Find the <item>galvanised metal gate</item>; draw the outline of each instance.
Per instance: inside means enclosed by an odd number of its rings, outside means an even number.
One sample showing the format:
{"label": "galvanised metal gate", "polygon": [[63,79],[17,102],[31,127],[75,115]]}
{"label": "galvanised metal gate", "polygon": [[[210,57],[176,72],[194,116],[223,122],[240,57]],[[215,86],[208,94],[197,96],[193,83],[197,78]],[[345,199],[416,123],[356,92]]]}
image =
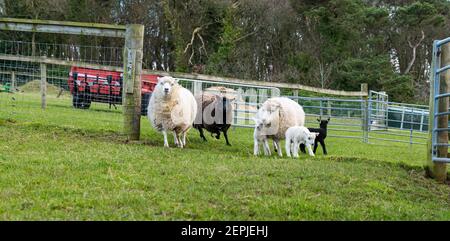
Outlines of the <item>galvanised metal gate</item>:
{"label": "galvanised metal gate", "polygon": [[253,116],[257,113],[258,105],[263,103],[268,99],[272,97],[280,97],[280,92],[279,88],[273,87],[261,86],[249,84],[244,84],[230,83],[225,81],[221,82],[186,78],[176,78],[182,86],[190,90],[195,95],[199,94],[202,92],[216,93],[216,94],[220,93],[228,97],[233,100],[234,109],[233,116],[233,121],[231,124],[235,127],[241,127],[254,128]]}
{"label": "galvanised metal gate", "polygon": [[369,131],[376,130],[387,130],[388,124],[388,106],[389,108],[388,100],[389,102],[388,95],[384,92],[371,91],[369,93],[368,114],[369,120],[368,122],[369,126]]}
{"label": "galvanised metal gate", "polygon": [[[447,39],[434,41],[433,46],[432,78],[431,79],[433,88],[432,91],[433,110],[430,110],[432,121],[431,131],[432,135],[431,158],[433,162],[439,162],[450,163],[450,159],[448,156],[448,148],[450,145],[448,142],[448,133],[450,129],[448,126],[448,117],[450,114],[448,102],[450,95],[448,83],[441,84],[441,75],[450,69],[450,65],[440,66],[447,63],[441,63],[442,47],[450,42],[450,38],[445,38]],[[448,82],[447,78],[443,81]],[[447,88],[440,88],[445,87]]]}

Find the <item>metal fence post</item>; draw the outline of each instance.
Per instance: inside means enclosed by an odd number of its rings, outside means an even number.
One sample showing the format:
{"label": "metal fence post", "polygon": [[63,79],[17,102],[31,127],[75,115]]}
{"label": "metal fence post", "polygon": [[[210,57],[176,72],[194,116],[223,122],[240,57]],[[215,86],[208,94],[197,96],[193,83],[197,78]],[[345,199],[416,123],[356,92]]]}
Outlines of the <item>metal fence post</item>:
{"label": "metal fence post", "polygon": [[41,103],[41,107],[42,109],[46,109],[47,104],[46,100],[47,90],[47,71],[46,64],[42,63],[40,65],[40,74],[41,76],[40,81],[40,85]]}
{"label": "metal fence post", "polygon": [[[431,76],[429,122],[429,134],[427,168],[428,175],[440,182],[445,182],[447,178],[447,170],[446,163],[433,161],[433,152],[436,151],[437,157],[447,158],[448,154],[448,145],[438,146],[436,150],[433,149],[433,145],[432,134],[435,128],[448,128],[448,115],[441,115],[434,117],[437,112],[448,112],[449,102],[448,98],[441,98],[436,102],[438,106],[435,106],[435,96],[436,96],[442,93],[450,93],[450,71],[441,72],[440,77],[436,75],[436,69],[449,65],[450,65],[450,44],[446,44],[441,47],[441,56],[439,56],[437,43],[435,40],[433,50],[433,58]],[[440,143],[447,144],[449,139],[447,131],[441,131],[436,133],[437,139],[435,144]],[[433,121],[436,117],[438,121]],[[434,80],[438,77],[436,81]]]}
{"label": "metal fence post", "polygon": [[361,92],[366,93],[366,95],[362,97],[362,113],[363,113],[362,117],[363,141],[366,143],[370,142],[369,141],[369,133],[368,135],[369,129],[369,109],[368,111],[369,105],[369,98],[368,85],[367,83],[363,83],[362,85],[361,83]]}
{"label": "metal fence post", "polygon": [[402,116],[401,118],[400,129],[404,129],[404,123],[405,111],[405,107],[403,107]]}
{"label": "metal fence post", "polygon": [[323,115],[323,100],[320,100],[320,111],[319,109],[320,113],[319,111],[320,114],[321,119]]}
{"label": "metal fence post", "polygon": [[332,115],[331,102],[329,99],[327,102],[327,113],[328,117],[331,117]]}
{"label": "metal fence post", "polygon": [[413,142],[413,130],[411,127],[410,132],[410,146],[412,146]]}
{"label": "metal fence post", "polygon": [[424,114],[425,114],[423,110],[421,114],[420,127],[420,131],[423,131],[424,119]]}
{"label": "metal fence post", "polygon": [[143,25],[131,24],[132,25],[127,25],[124,52],[124,70],[123,77],[124,81],[123,92],[123,97],[124,133],[129,140],[139,140],[140,136],[141,105],[141,77],[142,69],[143,49],[144,27]]}

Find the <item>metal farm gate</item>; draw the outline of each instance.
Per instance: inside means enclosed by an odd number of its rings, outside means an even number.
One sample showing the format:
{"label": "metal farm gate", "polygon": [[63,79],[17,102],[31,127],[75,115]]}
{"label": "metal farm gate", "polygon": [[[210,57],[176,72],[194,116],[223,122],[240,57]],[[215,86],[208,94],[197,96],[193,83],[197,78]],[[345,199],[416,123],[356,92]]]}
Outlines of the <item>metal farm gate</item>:
{"label": "metal farm gate", "polygon": [[234,99],[233,104],[234,109],[232,126],[237,127],[242,127],[253,128],[254,124],[253,117],[256,113],[258,108],[258,104],[264,103],[268,98],[281,96],[279,88],[259,85],[226,82],[226,80],[218,81],[204,80],[189,78],[177,78],[182,86],[190,90],[195,95],[196,95],[202,92],[219,93],[227,96],[231,99]]}
{"label": "metal farm gate", "polygon": [[431,141],[429,141],[428,160],[428,171],[431,176],[442,182],[447,179],[446,163],[450,163],[450,159],[448,151],[449,145],[449,130],[450,130],[448,122],[450,113],[449,108],[450,86],[450,37],[443,40],[436,40],[433,44],[433,53],[430,83],[431,81],[430,94],[430,125],[429,132],[431,137]]}
{"label": "metal farm gate", "polygon": [[389,99],[388,96],[385,92],[377,92],[371,90],[369,93],[369,102],[368,106],[369,118],[368,122],[370,126],[369,129],[370,131],[375,130],[387,130],[388,124],[388,103]]}

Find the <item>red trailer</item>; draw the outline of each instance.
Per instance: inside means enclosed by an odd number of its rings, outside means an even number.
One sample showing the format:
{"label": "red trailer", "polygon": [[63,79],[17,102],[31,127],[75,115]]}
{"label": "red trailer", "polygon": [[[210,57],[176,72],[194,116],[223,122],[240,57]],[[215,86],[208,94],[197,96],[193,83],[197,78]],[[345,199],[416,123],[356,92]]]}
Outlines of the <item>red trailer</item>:
{"label": "red trailer", "polygon": [[[91,103],[94,102],[107,103],[111,105],[122,104],[123,76],[122,72],[102,70],[98,69],[92,69],[72,66],[69,75],[68,83],[70,91],[73,96],[73,105],[75,108],[86,109],[90,108]],[[142,101],[142,114],[146,115],[147,106],[152,92],[157,83],[158,75],[145,74],[141,76],[142,85],[141,89]]]}

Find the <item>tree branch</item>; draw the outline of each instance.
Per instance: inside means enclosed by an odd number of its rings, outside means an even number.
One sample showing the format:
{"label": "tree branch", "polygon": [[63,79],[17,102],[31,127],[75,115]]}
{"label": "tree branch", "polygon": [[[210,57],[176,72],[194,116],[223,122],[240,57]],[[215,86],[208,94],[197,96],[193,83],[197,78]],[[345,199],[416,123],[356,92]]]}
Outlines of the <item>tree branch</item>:
{"label": "tree branch", "polygon": [[186,54],[189,48],[190,47],[192,46],[195,39],[196,34],[203,29],[201,28],[203,27],[197,27],[197,29],[196,27],[192,33],[191,41],[189,42],[185,48],[184,53]]}
{"label": "tree branch", "polygon": [[412,45],[411,41],[408,40],[409,47],[410,46],[412,49],[412,58],[407,67],[405,71],[404,70],[404,74],[408,74],[411,70],[415,62],[416,58],[416,53],[417,49],[423,41],[425,38],[425,34],[423,30],[421,32],[421,37],[419,41],[414,45]]}

